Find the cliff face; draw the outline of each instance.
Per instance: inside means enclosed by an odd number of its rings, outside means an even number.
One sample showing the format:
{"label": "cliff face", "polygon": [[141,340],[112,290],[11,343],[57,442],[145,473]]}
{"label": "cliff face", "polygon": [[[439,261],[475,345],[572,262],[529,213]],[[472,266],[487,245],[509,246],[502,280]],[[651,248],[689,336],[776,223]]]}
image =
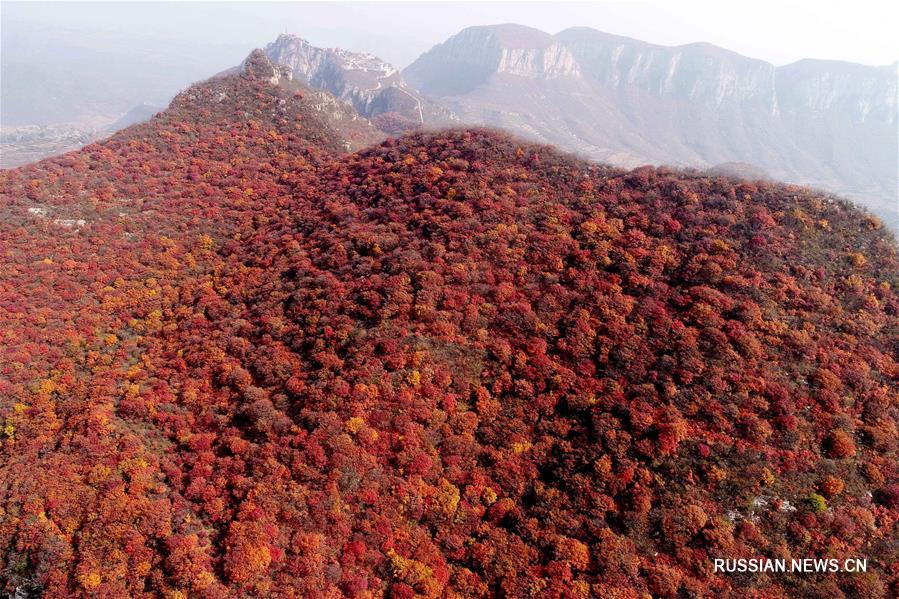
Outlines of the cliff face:
{"label": "cliff face", "polygon": [[534,50],[511,48],[502,48],[499,62],[497,66],[497,72],[506,73],[527,77],[551,77],[580,76],[579,67],[573,55],[564,47],[557,43],[539,50]]}
{"label": "cliff face", "polygon": [[644,163],[664,163],[704,168],[727,161],[755,165],[779,179],[818,186],[848,196],[872,209],[892,226],[899,226],[896,203],[897,95],[896,65],[875,67],[829,61],[805,60],[781,68],[704,43],[673,47],[659,46],[586,28],[572,28],[554,35],[516,25],[469,28],[430,50],[403,72],[410,84],[446,102],[464,121],[506,128],[541,141],[557,144],[591,158],[628,166]]}
{"label": "cliff face", "polygon": [[406,84],[398,70],[386,62],[371,54],[350,52],[345,50],[319,48],[294,35],[283,34],[265,48],[265,54],[274,62],[288,67],[294,77],[311,86],[322,89],[351,104],[364,117],[374,117],[382,114],[395,113],[417,125],[440,124],[454,121],[453,115]]}
{"label": "cliff face", "polygon": [[404,74],[414,86],[437,96],[464,94],[485,83],[495,74],[506,74],[527,78],[541,78],[580,77],[580,68],[575,58],[569,50],[553,40],[552,36],[538,30],[516,25],[502,25],[493,27],[470,27],[429,51],[407,68]]}
{"label": "cliff face", "polygon": [[804,60],[777,69],[777,94],[789,112],[798,114],[803,113],[811,117],[821,117],[829,113],[835,113],[849,121],[857,123],[872,123],[895,124],[897,112],[897,64],[875,67],[835,61]]}
{"label": "cliff face", "polygon": [[674,48],[651,45],[586,29],[573,29],[562,32],[558,36],[582,65],[588,78],[608,89],[620,91],[638,89],[649,95],[704,105],[717,108],[723,105],[748,105],[775,116],[779,110],[775,87],[775,67],[763,61],[750,59],[707,44],[694,44]]}

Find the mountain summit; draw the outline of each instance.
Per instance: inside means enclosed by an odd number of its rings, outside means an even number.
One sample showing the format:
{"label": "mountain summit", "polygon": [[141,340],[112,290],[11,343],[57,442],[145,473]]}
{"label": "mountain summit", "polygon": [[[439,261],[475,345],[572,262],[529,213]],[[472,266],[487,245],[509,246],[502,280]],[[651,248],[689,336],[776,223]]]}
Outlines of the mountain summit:
{"label": "mountain summit", "polygon": [[397,69],[371,54],[350,52],[345,50],[320,48],[295,35],[283,34],[265,48],[265,53],[276,63],[287,66],[295,77],[309,85],[320,88],[349,103],[363,116],[374,119],[375,124],[387,128],[393,127],[406,128],[452,124],[456,119],[452,113],[408,85]]}

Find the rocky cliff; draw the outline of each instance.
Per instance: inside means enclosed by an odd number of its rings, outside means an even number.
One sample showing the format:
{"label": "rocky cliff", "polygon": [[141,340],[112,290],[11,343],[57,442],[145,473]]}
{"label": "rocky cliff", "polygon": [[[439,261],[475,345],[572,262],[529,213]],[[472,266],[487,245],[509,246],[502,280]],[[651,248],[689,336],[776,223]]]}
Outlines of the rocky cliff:
{"label": "rocky cliff", "polygon": [[265,53],[275,63],[287,66],[294,77],[308,85],[322,89],[351,104],[362,115],[369,118],[393,112],[414,125],[437,125],[452,123],[455,115],[406,84],[399,71],[388,63],[371,54],[351,52],[335,48],[320,48],[295,35],[283,34],[265,48]]}

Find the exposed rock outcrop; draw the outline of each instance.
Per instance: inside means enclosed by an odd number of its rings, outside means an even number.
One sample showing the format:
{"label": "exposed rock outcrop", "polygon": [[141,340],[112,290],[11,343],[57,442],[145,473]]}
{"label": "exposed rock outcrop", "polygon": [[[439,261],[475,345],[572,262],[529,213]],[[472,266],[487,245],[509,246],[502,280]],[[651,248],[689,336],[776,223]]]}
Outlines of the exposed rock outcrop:
{"label": "exposed rock outcrop", "polygon": [[261,49],[255,49],[245,60],[242,66],[242,72],[246,75],[252,78],[268,80],[271,84],[276,85],[284,78],[291,81],[293,77],[292,69],[284,65],[273,62]]}
{"label": "exposed rock outcrop", "polygon": [[451,112],[406,84],[400,72],[388,63],[371,54],[350,52],[345,50],[320,48],[297,36],[283,34],[265,48],[265,54],[275,63],[283,65],[299,80],[311,86],[322,89],[351,104],[361,115],[369,118],[388,113],[395,113],[421,126],[450,124],[457,120]]}

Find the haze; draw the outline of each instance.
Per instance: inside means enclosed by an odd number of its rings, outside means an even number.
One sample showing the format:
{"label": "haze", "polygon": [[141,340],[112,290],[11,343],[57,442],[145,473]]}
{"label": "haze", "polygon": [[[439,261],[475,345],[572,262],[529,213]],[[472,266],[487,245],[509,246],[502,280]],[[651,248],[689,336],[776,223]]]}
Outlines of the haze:
{"label": "haze", "polygon": [[890,64],[899,56],[895,39],[896,8],[886,2],[864,1],[851,3],[803,3],[789,0],[734,3],[650,0],[629,2],[553,3],[417,3],[413,2],[355,3],[162,3],[2,2],[1,123],[4,127],[69,124],[82,129],[108,127],[136,104],[162,106],[184,86],[241,62],[251,48],[263,46],[285,31],[302,36],[315,45],[371,52],[403,69],[424,51],[467,26],[511,22],[529,25],[551,33],[573,26],[585,26],[668,46],[703,41],[780,65],[804,58],[838,59],[869,64]]}
{"label": "haze", "polygon": [[895,33],[897,9],[895,4],[874,0],[851,2],[799,2],[795,0],[770,0],[731,2],[646,0],[642,1],[545,3],[488,2],[484,3],[344,2],[236,3],[38,3],[2,2],[3,38],[16,33],[25,24],[36,24],[63,31],[69,40],[103,47],[103,33],[138,33],[142,38],[177,39],[200,45],[235,44],[245,47],[264,44],[285,29],[308,38],[313,43],[374,52],[401,68],[436,43],[467,26],[511,21],[553,32],[577,25],[666,45],[704,41],[777,64],[784,64],[804,58],[832,59],[879,65],[892,63],[899,55]]}

